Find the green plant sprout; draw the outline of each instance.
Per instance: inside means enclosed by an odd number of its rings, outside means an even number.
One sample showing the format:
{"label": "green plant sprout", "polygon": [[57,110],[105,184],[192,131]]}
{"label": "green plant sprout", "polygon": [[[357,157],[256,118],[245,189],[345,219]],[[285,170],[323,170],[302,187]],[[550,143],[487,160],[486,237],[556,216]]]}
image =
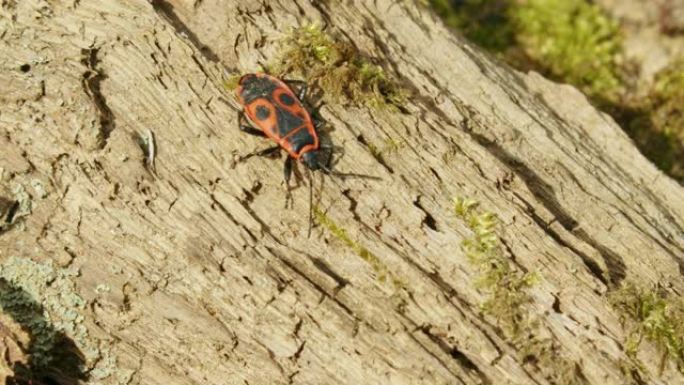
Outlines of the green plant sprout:
{"label": "green plant sprout", "polygon": [[684,301],[680,298],[672,298],[663,293],[642,288],[631,283],[610,294],[611,303],[628,319],[631,326],[631,330],[625,344],[626,351],[631,358],[635,359],[641,343],[645,339],[654,344],[663,353],[663,359],[661,363],[661,373],[664,367],[666,359],[671,359],[676,365],[679,371],[684,373]]}
{"label": "green plant sprout", "polygon": [[367,146],[369,151],[373,157],[377,158],[381,158],[383,154],[389,154],[398,152],[401,148],[405,145],[403,141],[398,141],[392,138],[387,138],[382,142],[382,146],[378,146],[372,143],[368,143]]}

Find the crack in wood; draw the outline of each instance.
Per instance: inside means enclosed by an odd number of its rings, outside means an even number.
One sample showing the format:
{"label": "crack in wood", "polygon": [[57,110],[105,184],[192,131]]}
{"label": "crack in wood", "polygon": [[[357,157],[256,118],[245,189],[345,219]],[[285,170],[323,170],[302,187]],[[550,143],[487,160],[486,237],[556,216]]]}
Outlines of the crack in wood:
{"label": "crack in wood", "polygon": [[[236,219],[224,205],[215,198],[217,197],[213,194],[210,194],[210,197],[214,206],[218,207],[223,214],[235,225],[243,229],[248,235],[253,242],[257,242],[257,237],[252,233],[248,227],[242,224],[238,221]],[[214,208],[216,207],[211,207]]]}
{"label": "crack in wood", "polygon": [[[568,244],[537,215],[532,211],[528,210],[531,216],[540,227],[555,240],[579,255],[589,270],[605,284],[609,284],[616,288],[626,278],[626,266],[623,259],[616,253],[599,243],[584,231],[577,228],[579,224],[563,207],[556,197],[553,187],[544,181],[535,171],[522,161],[518,159],[498,144],[475,132],[470,132],[469,135],[488,151],[492,155],[512,170],[523,182],[534,196],[554,217],[563,228],[598,251],[606,264],[608,279],[603,278],[604,272],[590,257]],[[526,202],[529,207],[533,206]],[[525,200],[517,194],[520,199]]]}
{"label": "crack in wood", "polygon": [[202,43],[196,34],[191,30],[187,26],[176,13],[172,4],[165,0],[149,0],[156,13],[166,20],[175,30],[178,35],[185,38],[207,59],[212,62],[219,63],[220,59],[210,47]]}
{"label": "crack in wood", "polygon": [[354,311],[341,301],[335,297],[334,293],[328,293],[328,291],[283,256],[274,248],[268,246],[264,246],[267,250],[292,271],[302,278],[311,285],[326,298],[330,299],[346,313],[351,319],[362,322],[372,330],[376,330],[374,327],[357,316]]}
{"label": "crack in wood", "polygon": [[430,229],[434,231],[439,231],[436,220],[423,206],[420,202],[421,197],[419,194],[413,202],[413,205],[424,213],[423,218],[421,222],[421,227],[427,226]]}
{"label": "crack in wood", "polygon": [[578,256],[590,273],[593,276],[606,286],[608,285],[608,281],[605,276],[603,270],[594,259],[571,244],[563,239],[561,235],[551,228],[548,223],[536,213],[533,207],[522,197],[516,193],[515,196],[525,204],[524,210],[537,225],[549,236],[557,243],[561,246],[566,248]]}
{"label": "crack in wood", "polygon": [[385,168],[385,170],[391,174],[394,174],[394,170],[387,164],[382,155],[377,149],[371,146],[362,134],[358,134],[356,138],[358,142],[362,144],[363,146],[367,148],[372,157],[381,165]]}
{"label": "crack in wood", "polygon": [[98,56],[99,48],[93,48],[91,49],[83,49],[81,52],[83,56],[81,62],[89,69],[83,74],[82,85],[85,93],[90,97],[98,111],[100,127],[100,135],[102,140],[98,140],[98,146],[100,149],[104,148],[111,133],[115,128],[114,116],[106,101],[101,91],[101,81],[107,78],[102,71],[98,69]]}

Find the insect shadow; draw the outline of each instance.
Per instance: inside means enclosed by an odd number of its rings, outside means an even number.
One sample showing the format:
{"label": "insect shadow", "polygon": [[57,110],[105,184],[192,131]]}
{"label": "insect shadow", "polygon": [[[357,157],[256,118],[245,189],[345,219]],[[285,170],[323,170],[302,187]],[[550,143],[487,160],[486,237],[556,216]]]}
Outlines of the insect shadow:
{"label": "insect shadow", "polygon": [[[61,331],[57,330],[44,315],[44,307],[27,292],[21,288],[13,285],[3,278],[0,278],[0,305],[2,312],[21,326],[22,330],[29,334],[30,342],[25,346],[21,346],[22,350],[29,356],[27,363],[15,362],[12,366],[13,376],[7,378],[5,384],[10,385],[76,385],[88,379],[88,375],[83,370],[85,362],[83,354],[76,345],[73,340]],[[0,333],[2,337],[11,333],[8,327],[0,323]]]}

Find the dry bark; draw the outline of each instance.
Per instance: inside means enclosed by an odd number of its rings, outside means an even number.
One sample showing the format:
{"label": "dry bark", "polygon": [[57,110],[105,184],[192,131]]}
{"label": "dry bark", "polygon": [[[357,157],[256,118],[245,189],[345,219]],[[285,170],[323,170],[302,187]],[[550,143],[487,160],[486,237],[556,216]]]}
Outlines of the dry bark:
{"label": "dry bark", "polygon": [[[408,1],[170,1],[3,1],[0,29],[1,96],[0,115],[3,202],[31,202],[13,207],[13,224],[0,235],[1,261],[29,259],[57,271],[78,271],[60,276],[87,304],[77,308],[87,333],[73,338],[79,348],[98,346],[83,359],[91,372],[59,378],[59,383],[202,384],[545,384],[551,381],[539,365],[521,362],[513,345],[477,307],[487,296],[474,285],[478,271],[466,260],[460,244],[471,232],[453,213],[452,197],[471,196],[502,219],[501,243],[518,270],[539,272],[540,282],[530,289],[533,301],[528,311],[539,319],[539,331],[561,349],[555,353],[577,364],[576,377],[589,384],[623,384],[634,380],[624,371],[626,329],[606,298],[607,291],[628,280],[663,286],[680,296],[684,289],[684,195],[681,187],[647,162],[611,118],[593,108],[576,89],[509,69],[446,29],[435,17]],[[245,72],[275,57],[279,40],[289,28],[319,19],[377,61],[413,93],[404,114],[330,103],[322,111],[336,144],[345,150],[337,169],[380,176],[382,180],[325,181],[319,193],[321,210],[378,259],[398,283],[378,280],[376,269],[322,225],[307,239],[308,189],[296,189],[293,209],[284,209],[281,163],[260,158],[238,163],[235,158],[265,144],[236,130],[236,102],[220,85],[224,68]],[[682,376],[671,363],[660,373],[660,354],[639,355],[645,366],[641,381],[648,383],[684,383]],[[155,176],[146,167],[138,139],[154,133],[157,150]],[[389,138],[402,146],[377,160],[364,143],[380,146]]]}

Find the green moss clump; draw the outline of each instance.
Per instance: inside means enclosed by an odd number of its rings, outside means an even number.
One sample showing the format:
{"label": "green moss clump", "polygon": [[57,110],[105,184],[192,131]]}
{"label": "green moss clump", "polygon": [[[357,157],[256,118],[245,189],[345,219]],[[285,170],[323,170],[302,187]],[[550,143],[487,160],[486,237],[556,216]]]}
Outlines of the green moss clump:
{"label": "green moss clump", "polygon": [[597,5],[585,0],[527,0],[510,9],[511,17],[515,25],[517,40],[522,45],[525,52],[531,59],[541,64],[554,77],[577,86],[590,96],[612,101],[621,83],[618,73],[616,58],[621,49],[621,42],[618,24],[606,15]]}
{"label": "green moss clump", "polygon": [[427,3],[451,26],[459,30],[469,39],[499,56],[517,68],[524,70],[536,70],[552,78],[578,87],[600,107],[611,114],[636,143],[641,151],[662,170],[684,183],[684,63],[684,59],[674,63],[658,75],[652,91],[648,97],[636,95],[626,82],[630,68],[618,62],[622,49],[622,38],[619,25],[591,0],[420,0],[421,5]]}
{"label": "green moss clump", "polygon": [[680,372],[684,373],[684,301],[680,298],[675,299],[653,290],[647,290],[632,284],[627,284],[617,291],[612,293],[610,298],[611,302],[632,323],[632,329],[625,344],[627,352],[634,359],[641,343],[644,338],[651,342],[663,353],[664,357],[672,360]]}
{"label": "green moss clump", "polygon": [[369,151],[376,159],[381,158],[383,154],[389,154],[398,152],[406,144],[402,141],[398,141],[392,138],[388,138],[382,142],[382,146],[378,146],[372,143],[368,143],[367,146]]}
{"label": "green moss clump", "polygon": [[462,241],[462,247],[470,263],[478,269],[479,273],[476,285],[490,294],[481,305],[481,310],[495,320],[503,335],[517,350],[521,363],[534,365],[550,383],[572,385],[586,383],[576,363],[564,357],[557,343],[551,339],[540,336],[541,328],[539,320],[528,313],[526,306],[533,300],[527,290],[538,281],[538,275],[533,273],[523,273],[513,268],[501,249],[499,237],[495,233],[499,220],[493,213],[476,211],[479,202],[468,198],[458,198],[453,202],[456,215],[465,221],[474,235]]}
{"label": "green moss clump", "polygon": [[319,25],[314,23],[293,30],[282,42],[283,47],[279,56],[279,61],[268,67],[268,71],[280,76],[285,74],[294,73],[302,75],[312,83],[319,85],[325,93],[324,97],[337,101],[344,101],[376,108],[381,107],[398,107],[403,105],[406,99],[406,92],[378,65],[374,64],[367,58],[361,55],[351,43],[335,39],[330,35],[323,31]]}
{"label": "green moss clump", "polygon": [[616,106],[612,113],[642,152],[646,156],[662,170],[680,182],[684,184],[684,57],[657,73],[653,86],[647,98],[630,102],[633,106]]}
{"label": "green moss clump", "polygon": [[523,306],[531,301],[530,295],[525,290],[533,285],[537,278],[535,274],[524,274],[513,269],[501,250],[499,239],[495,232],[498,220],[494,214],[486,212],[476,212],[477,202],[471,199],[456,198],[455,203],[455,213],[464,220],[473,232],[473,236],[462,241],[462,247],[470,263],[477,267],[479,271],[477,286],[489,292],[489,297],[481,306],[482,310],[495,318],[506,336],[514,340],[518,340],[530,324]]}
{"label": "green moss clump", "polygon": [[588,0],[462,0],[457,2],[445,0],[429,0],[430,6],[445,20],[446,24],[458,29],[468,38],[489,51],[502,55],[505,59],[519,67],[533,68],[578,87],[591,96],[606,100],[614,100],[621,84],[616,58],[621,49],[619,26],[598,7]]}

